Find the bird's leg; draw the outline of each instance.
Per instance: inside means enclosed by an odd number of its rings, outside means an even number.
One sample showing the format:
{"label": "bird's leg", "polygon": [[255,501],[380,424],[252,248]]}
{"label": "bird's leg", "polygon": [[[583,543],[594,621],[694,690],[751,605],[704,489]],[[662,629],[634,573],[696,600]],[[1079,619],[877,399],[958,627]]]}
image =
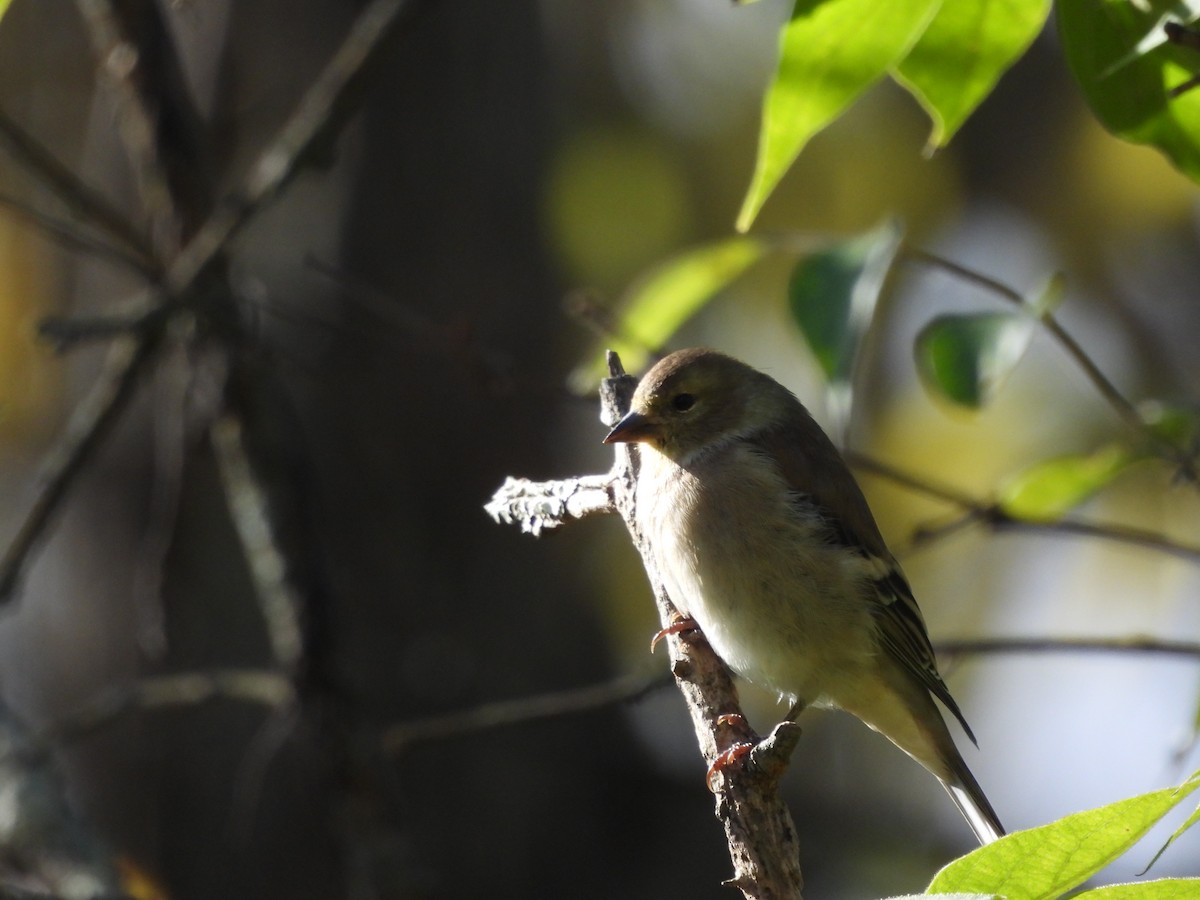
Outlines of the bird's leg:
{"label": "bird's leg", "polygon": [[[741,739],[717,756],[707,772],[706,783],[710,790],[715,793],[714,781],[717,775],[730,766],[749,757],[763,741],[750,727],[742,714],[725,714],[717,717],[717,724],[734,727],[741,732]],[[794,728],[795,719],[803,712],[807,704],[804,700],[798,699],[789,710],[783,722]],[[793,742],[784,758],[789,754]]]}
{"label": "bird's leg", "polygon": [[790,709],[785,718],[784,721],[791,722],[795,722],[799,715],[803,712],[807,705],[805,700],[801,699],[797,699]]}
{"label": "bird's leg", "polygon": [[708,769],[706,775],[706,784],[711,792],[716,793],[717,789],[714,783],[717,775],[723,772],[726,768],[747,758],[759,741],[759,736],[751,729],[743,715],[738,713],[720,715],[716,721],[716,725],[734,728],[739,734],[739,740],[718,755]]}
{"label": "bird's leg", "polygon": [[684,616],[676,612],[673,616],[671,624],[660,630],[653,636],[650,647],[653,654],[659,642],[668,635],[693,632],[699,630],[698,624],[693,618]]}

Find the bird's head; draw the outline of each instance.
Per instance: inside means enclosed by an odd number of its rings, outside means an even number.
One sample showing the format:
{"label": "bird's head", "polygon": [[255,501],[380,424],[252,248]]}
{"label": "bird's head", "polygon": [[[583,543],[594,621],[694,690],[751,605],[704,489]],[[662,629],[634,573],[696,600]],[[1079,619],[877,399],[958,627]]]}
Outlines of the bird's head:
{"label": "bird's head", "polygon": [[775,381],[741,362],[712,350],[701,348],[678,351],[671,354],[652,367],[641,380],[633,396],[629,413],[621,419],[605,438],[604,443],[639,442],[648,444],[680,464],[709,448],[772,426],[786,416],[789,405],[798,401]]}

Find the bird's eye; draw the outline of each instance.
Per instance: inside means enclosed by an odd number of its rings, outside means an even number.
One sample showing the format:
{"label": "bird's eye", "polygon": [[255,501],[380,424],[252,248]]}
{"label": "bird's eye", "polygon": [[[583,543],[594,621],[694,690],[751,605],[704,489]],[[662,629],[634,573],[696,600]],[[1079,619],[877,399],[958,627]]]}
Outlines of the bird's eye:
{"label": "bird's eye", "polygon": [[688,393],[681,393],[673,397],[671,402],[674,409],[681,412],[685,412],[693,407],[695,403],[695,397]]}

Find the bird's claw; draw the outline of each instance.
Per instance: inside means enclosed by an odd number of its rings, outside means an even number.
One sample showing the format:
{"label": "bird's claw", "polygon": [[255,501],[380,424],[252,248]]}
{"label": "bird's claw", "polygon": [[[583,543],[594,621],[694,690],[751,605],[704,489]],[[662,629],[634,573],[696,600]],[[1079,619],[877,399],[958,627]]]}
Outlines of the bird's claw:
{"label": "bird's claw", "polygon": [[749,757],[756,744],[752,742],[738,742],[733,745],[717,756],[709,768],[706,775],[706,784],[711,793],[718,793],[718,789],[715,784],[715,780],[718,774],[723,774],[727,768]]}
{"label": "bird's claw", "polygon": [[693,618],[689,617],[677,616],[670,625],[660,630],[653,636],[650,647],[652,654],[661,640],[669,635],[692,632],[699,630],[699,626]]}

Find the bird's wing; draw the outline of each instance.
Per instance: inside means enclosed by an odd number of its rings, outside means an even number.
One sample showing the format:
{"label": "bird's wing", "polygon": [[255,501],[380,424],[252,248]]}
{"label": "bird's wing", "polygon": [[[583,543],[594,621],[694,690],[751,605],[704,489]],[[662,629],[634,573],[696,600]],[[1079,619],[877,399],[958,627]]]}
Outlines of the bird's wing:
{"label": "bird's wing", "polygon": [[882,646],[953,714],[973,743],[976,739],[936,668],[936,660],[923,617],[904,574],[887,548],[861,489],[834,445],[810,417],[801,426],[776,428],[755,436],[754,442],[780,466],[781,472],[800,503],[817,505],[830,525],[830,539],[862,555],[865,571],[874,584],[875,613]]}

